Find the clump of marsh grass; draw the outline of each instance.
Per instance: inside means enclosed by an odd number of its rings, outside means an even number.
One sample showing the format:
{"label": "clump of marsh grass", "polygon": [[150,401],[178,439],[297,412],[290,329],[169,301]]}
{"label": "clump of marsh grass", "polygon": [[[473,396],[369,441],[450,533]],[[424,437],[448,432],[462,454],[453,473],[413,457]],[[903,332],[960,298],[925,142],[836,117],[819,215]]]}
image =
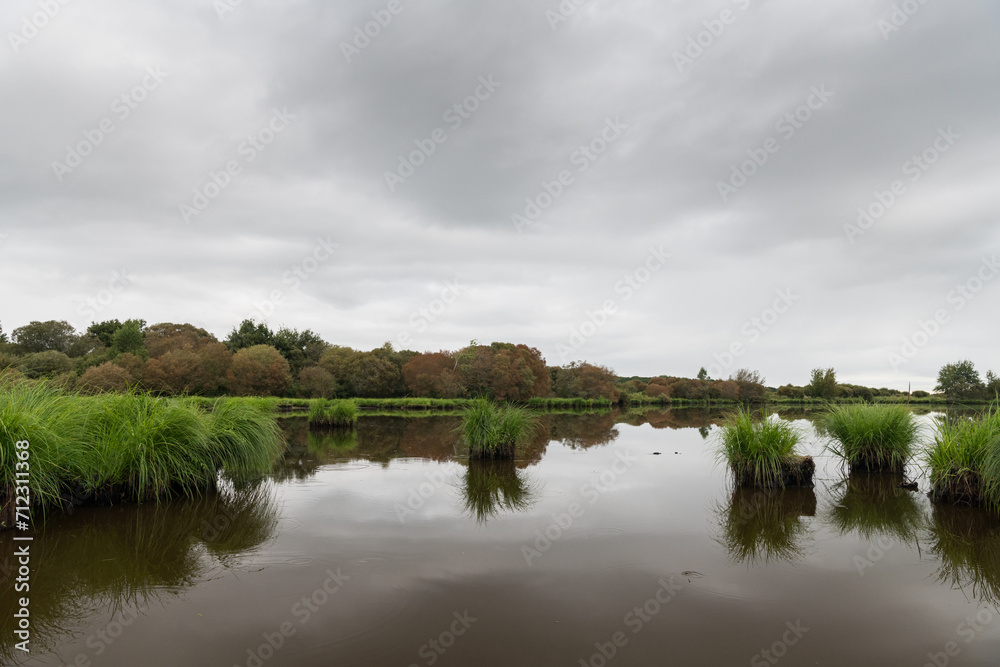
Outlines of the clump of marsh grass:
{"label": "clump of marsh grass", "polygon": [[796,449],[801,436],[791,424],[771,415],[758,420],[749,409],[741,408],[726,419],[720,431],[717,457],[727,463],[734,476],[737,486],[765,488],[793,486],[811,486],[815,465],[811,457],[797,456]]}
{"label": "clump of marsh grass", "polygon": [[978,417],[959,416],[947,418],[940,422],[933,445],[925,452],[924,459],[929,470],[932,487],[931,496],[933,500],[973,506],[985,505],[1000,511],[1000,404],[994,404]]}
{"label": "clump of marsh grass", "polygon": [[862,538],[870,541],[877,537],[895,538],[905,543],[915,542],[919,533],[926,525],[925,515],[914,493],[899,486],[904,480],[902,475],[855,473],[833,487],[841,491],[829,515],[829,521],[839,533],[857,532]]}
{"label": "clump of marsh grass", "polygon": [[717,508],[716,514],[719,518],[720,532],[717,541],[725,547],[732,561],[750,565],[765,564],[774,561],[794,562],[804,556],[803,540],[809,535],[808,523],[802,518],[815,516],[817,503],[813,489],[774,489],[766,490],[743,488],[735,488],[727,506]]}
{"label": "clump of marsh grass", "polygon": [[323,428],[350,427],[355,425],[358,419],[359,410],[358,405],[354,400],[331,400],[321,398],[313,400],[310,404],[309,424],[311,428]]}
{"label": "clump of marsh grass", "polygon": [[464,481],[465,508],[481,525],[505,511],[522,511],[531,506],[533,499],[533,491],[523,472],[517,469],[513,460],[470,460]]}
{"label": "clump of marsh grass", "polygon": [[848,463],[851,470],[871,472],[886,472],[903,473],[906,464],[913,456],[920,433],[919,427],[911,411],[904,405],[874,404],[851,404],[833,407],[823,418],[823,425],[835,443],[828,446],[830,451]]}
{"label": "clump of marsh grass", "polygon": [[[0,529],[12,527],[15,516],[16,491],[17,481],[27,479],[31,506],[47,506],[59,503],[67,478],[77,475],[81,472],[81,459],[85,452],[85,443],[81,437],[83,414],[66,401],[62,392],[52,389],[42,382],[22,382],[8,376],[0,376]],[[27,456],[28,476],[18,476],[17,464],[23,460]],[[17,442],[29,443],[18,448]]]}
{"label": "clump of marsh grass", "polygon": [[215,458],[215,466],[229,476],[254,476],[266,473],[285,449],[286,442],[275,415],[276,407],[274,403],[251,403],[236,399],[217,399],[208,415],[209,435],[209,444]]}
{"label": "clump of marsh grass", "polygon": [[463,440],[469,448],[470,459],[511,459],[515,457],[519,445],[527,444],[533,436],[538,426],[538,418],[525,408],[509,405],[497,405],[482,398],[473,402],[464,412],[460,429]]}

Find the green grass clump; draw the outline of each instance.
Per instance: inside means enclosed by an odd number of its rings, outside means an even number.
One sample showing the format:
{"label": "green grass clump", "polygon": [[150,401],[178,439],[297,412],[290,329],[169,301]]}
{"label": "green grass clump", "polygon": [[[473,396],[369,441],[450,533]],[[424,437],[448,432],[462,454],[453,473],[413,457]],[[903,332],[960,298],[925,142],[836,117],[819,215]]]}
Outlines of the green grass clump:
{"label": "green grass clump", "polygon": [[217,399],[208,416],[211,448],[213,452],[215,466],[229,476],[260,475],[270,470],[272,464],[284,451],[286,443],[280,427],[275,417],[276,405],[272,403],[252,403],[231,399]]}
{"label": "green grass clump", "polygon": [[274,402],[251,403],[237,399],[220,399],[207,406],[187,399],[160,398],[133,390],[91,397],[63,391],[43,382],[23,382],[0,378],[0,528],[10,528],[15,506],[19,441],[28,441],[30,471],[29,484],[31,507],[44,509],[65,504],[161,501],[176,495],[191,496],[216,487],[220,470],[230,477],[265,474],[286,446],[273,412]]}
{"label": "green grass clump", "polygon": [[461,428],[462,439],[468,447],[470,457],[478,459],[497,459],[514,458],[519,445],[528,444],[538,425],[537,417],[526,409],[518,406],[495,404],[480,398],[464,411]]}
{"label": "green grass clump", "polygon": [[795,451],[801,436],[791,424],[773,416],[756,419],[750,410],[741,408],[725,420],[720,432],[717,456],[728,464],[733,473],[738,486],[766,488],[792,486],[811,486],[815,466],[811,458],[798,456]]}
{"label": "green grass clump", "polygon": [[[46,506],[58,503],[65,479],[79,472],[84,445],[79,436],[84,416],[68,403],[61,392],[49,389],[42,383],[32,383],[16,381],[9,377],[0,377],[0,529],[10,528],[15,517],[16,484],[18,479],[24,480],[25,476],[17,477],[20,451],[27,451],[27,457],[29,500],[33,506]],[[16,445],[21,440],[29,443],[26,449],[19,449]]]}
{"label": "green grass clump", "polygon": [[311,428],[349,427],[356,424],[359,412],[358,404],[353,400],[338,400],[316,399],[310,404],[309,423]]}
{"label": "green grass clump", "polygon": [[934,443],[923,456],[930,473],[932,499],[940,501],[977,506],[985,505],[1000,511],[1000,405],[993,405],[977,417],[959,416],[940,421]]}
{"label": "green grass clump", "polygon": [[208,416],[180,402],[132,391],[121,393],[107,394],[94,398],[88,408],[86,435],[92,446],[87,452],[82,467],[91,473],[84,482],[86,488],[100,496],[110,494],[110,498],[138,502],[164,499],[179,492],[189,495],[195,490],[214,487],[218,468],[216,451],[212,446],[210,421]]}
{"label": "green grass clump", "polygon": [[851,404],[833,407],[823,419],[825,429],[837,443],[829,446],[830,451],[847,462],[852,470],[902,473],[906,464],[912,457],[921,432],[911,411],[905,405],[881,405]]}

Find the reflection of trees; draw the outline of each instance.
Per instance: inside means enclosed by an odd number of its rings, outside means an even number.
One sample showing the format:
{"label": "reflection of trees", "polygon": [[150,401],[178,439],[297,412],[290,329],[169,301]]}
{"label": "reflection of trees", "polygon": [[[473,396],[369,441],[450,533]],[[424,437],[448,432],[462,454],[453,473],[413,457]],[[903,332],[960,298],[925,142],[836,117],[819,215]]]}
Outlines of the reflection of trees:
{"label": "reflection of trees", "polygon": [[525,472],[518,469],[512,460],[470,460],[465,476],[463,489],[466,510],[482,524],[506,511],[513,512],[526,510],[532,504],[534,494]]}
{"label": "reflection of trees", "polygon": [[801,518],[815,516],[816,510],[816,497],[813,490],[795,488],[767,490],[735,488],[727,505],[717,507],[716,512],[720,528],[719,542],[726,548],[732,561],[753,565],[775,561],[794,562],[805,554],[801,543],[809,533],[807,523]]}
{"label": "reflection of trees", "polygon": [[[30,608],[33,650],[51,651],[85,619],[106,611],[110,620],[117,613],[127,609],[129,614],[141,611],[157,601],[176,596],[208,575],[216,567],[234,567],[250,552],[258,549],[274,536],[278,513],[270,482],[238,487],[226,483],[220,491],[190,500],[107,508],[89,508],[58,520],[31,544]],[[14,611],[17,599],[25,594],[16,592],[13,585],[16,574],[15,541],[0,538],[5,560],[0,560],[3,585],[0,589],[0,608]],[[15,655],[12,612],[0,616],[0,661],[5,663]]]}
{"label": "reflection of trees", "polygon": [[834,505],[828,518],[829,523],[840,533],[856,532],[863,538],[869,541],[877,537],[890,537],[906,542],[916,542],[918,533],[926,523],[924,513],[914,493],[898,487],[904,480],[903,475],[852,473],[848,478],[835,484],[832,490],[834,494]]}
{"label": "reflection of trees", "polygon": [[931,550],[940,560],[938,575],[939,581],[968,592],[976,599],[1000,607],[1000,518],[986,510],[965,508],[941,504],[934,507],[930,529],[932,540]]}
{"label": "reflection of trees", "polygon": [[607,413],[571,414],[558,414],[548,415],[548,439],[560,441],[565,445],[574,449],[582,449],[609,444],[618,438],[619,432],[615,427],[617,422],[616,414],[612,412]]}

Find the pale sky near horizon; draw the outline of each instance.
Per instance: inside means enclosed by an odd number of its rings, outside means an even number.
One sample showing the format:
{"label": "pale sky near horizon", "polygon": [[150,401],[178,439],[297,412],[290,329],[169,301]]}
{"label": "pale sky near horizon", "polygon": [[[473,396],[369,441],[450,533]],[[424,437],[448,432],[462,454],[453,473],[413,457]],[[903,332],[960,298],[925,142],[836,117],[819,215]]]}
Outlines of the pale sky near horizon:
{"label": "pale sky near horizon", "polygon": [[415,350],[458,349],[473,340],[522,342],[539,348],[553,366],[579,358],[609,366],[622,375],[695,375],[703,365],[721,377],[740,367],[759,369],[771,385],[807,383],[811,367],[835,367],[841,382],[931,390],[940,365],[966,358],[999,373],[1000,225],[1000,4],[994,0],[939,1],[643,0],[456,1],[172,0],[8,0],[0,6],[0,95],[0,323],[6,333],[33,320],[66,319],[79,329],[110,317],[193,323],[222,337],[245,316],[317,332],[332,343],[370,350],[386,341]]}

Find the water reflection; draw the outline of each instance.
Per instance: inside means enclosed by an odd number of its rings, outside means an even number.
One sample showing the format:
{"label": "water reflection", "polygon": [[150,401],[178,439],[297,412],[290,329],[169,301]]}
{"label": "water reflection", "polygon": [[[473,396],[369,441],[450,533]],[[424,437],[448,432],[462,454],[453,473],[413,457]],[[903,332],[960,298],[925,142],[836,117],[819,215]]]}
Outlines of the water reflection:
{"label": "water reflection", "polygon": [[814,490],[797,488],[766,490],[735,488],[727,505],[715,508],[720,528],[718,540],[727,550],[732,561],[752,565],[764,564],[774,561],[794,562],[805,555],[803,543],[810,534],[809,525],[802,517],[815,517],[817,502]]}
{"label": "water reflection", "polygon": [[940,559],[938,580],[960,589],[980,601],[1000,607],[1000,518],[984,510],[942,505],[936,505],[933,510],[930,531],[932,538],[931,552]]}
{"label": "water reflection", "polygon": [[[189,500],[132,506],[87,508],[69,516],[51,520],[31,544],[30,608],[33,651],[51,650],[58,642],[78,634],[83,621],[94,616],[110,616],[125,610],[133,614],[165,599],[175,597],[221,568],[235,568],[249,555],[265,547],[274,536],[278,523],[279,509],[273,495],[272,483],[226,484],[216,493]],[[5,560],[0,563],[4,584],[0,593],[0,609],[14,609],[19,594],[13,588],[13,556],[15,549],[10,533],[0,537]],[[12,614],[4,613],[0,619],[0,662],[6,663],[15,653],[12,642],[14,626]]]}
{"label": "water reflection", "polygon": [[528,510],[533,502],[536,494],[526,472],[517,468],[513,461],[505,460],[470,460],[464,479],[463,492],[465,503],[465,510],[481,524],[486,524],[489,520],[497,517],[504,512],[516,512]]}
{"label": "water reflection", "polygon": [[906,543],[916,543],[919,531],[926,525],[926,516],[916,493],[900,488],[905,478],[901,475],[857,472],[831,487],[834,503],[827,520],[840,534],[855,532],[864,539],[870,541],[876,538],[894,538]]}

